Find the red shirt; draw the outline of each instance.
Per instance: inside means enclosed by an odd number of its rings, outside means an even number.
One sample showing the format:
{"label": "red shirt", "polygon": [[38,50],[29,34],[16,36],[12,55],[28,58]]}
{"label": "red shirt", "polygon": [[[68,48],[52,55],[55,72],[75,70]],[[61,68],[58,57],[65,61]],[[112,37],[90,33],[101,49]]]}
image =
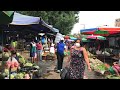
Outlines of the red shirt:
{"label": "red shirt", "polygon": [[37,43],[36,46],[37,46],[37,50],[42,50],[43,46],[42,48],[42,44]]}

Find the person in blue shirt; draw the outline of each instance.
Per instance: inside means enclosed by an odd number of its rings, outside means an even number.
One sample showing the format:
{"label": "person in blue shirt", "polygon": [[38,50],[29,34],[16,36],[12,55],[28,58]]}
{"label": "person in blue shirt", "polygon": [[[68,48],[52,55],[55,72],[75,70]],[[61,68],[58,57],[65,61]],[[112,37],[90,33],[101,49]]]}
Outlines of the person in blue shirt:
{"label": "person in blue shirt", "polygon": [[62,69],[63,62],[64,56],[64,51],[66,46],[65,46],[64,42],[64,38],[61,38],[60,42],[57,44],[57,72],[59,73]]}

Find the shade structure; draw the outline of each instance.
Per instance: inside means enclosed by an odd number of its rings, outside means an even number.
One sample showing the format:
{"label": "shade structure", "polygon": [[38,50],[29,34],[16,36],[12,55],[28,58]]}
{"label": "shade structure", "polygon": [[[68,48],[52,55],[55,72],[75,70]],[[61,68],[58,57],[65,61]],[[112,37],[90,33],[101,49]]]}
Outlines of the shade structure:
{"label": "shade structure", "polygon": [[69,42],[73,42],[75,40],[68,39]]}
{"label": "shade structure", "polygon": [[49,32],[50,33],[54,33],[54,29],[52,32],[52,27],[50,27],[47,23],[43,22],[45,21],[43,20],[39,17],[29,16],[18,13],[15,12],[13,17],[13,21],[11,22],[9,26],[12,27],[16,27],[16,29],[21,28],[19,27],[24,27],[25,28],[30,30],[28,31],[39,32],[37,33],[41,32],[45,32],[43,33]]}
{"label": "shade structure", "polygon": [[104,31],[98,30],[93,33],[95,34],[100,34],[98,35],[105,34],[109,34],[109,32],[108,31]]}
{"label": "shade structure", "polygon": [[82,33],[86,32],[95,31],[99,29],[97,28],[92,28],[88,29],[81,29],[80,32]]}
{"label": "shade structure", "polygon": [[28,25],[35,24],[39,24],[40,20],[40,17],[35,17],[31,16],[23,15],[19,13],[17,13],[15,12],[13,17],[13,21],[9,24],[14,25]]}
{"label": "shade structure", "polygon": [[89,42],[91,41],[85,38],[82,38],[82,42]]}
{"label": "shade structure", "polygon": [[[85,29],[81,31],[82,34],[89,35],[93,35],[91,34],[96,35],[107,36],[115,34],[120,33],[120,28],[118,27],[98,27],[100,28],[95,28]],[[103,31],[103,32],[102,33],[102,31]],[[96,33],[95,34],[95,32],[96,32]]]}
{"label": "shade structure", "polygon": [[59,30],[55,28],[52,28],[52,31],[58,33],[59,33]]}
{"label": "shade structure", "polygon": [[107,31],[116,31],[120,32],[120,27],[101,27],[97,29],[100,29],[98,30]]}
{"label": "shade structure", "polygon": [[94,35],[89,35],[91,36],[87,36],[87,39],[95,39],[102,40],[106,40],[106,37]]}
{"label": "shade structure", "polygon": [[71,40],[76,40],[78,39],[74,37],[70,37]]}
{"label": "shade structure", "polygon": [[11,23],[13,19],[14,11],[0,11],[0,24],[7,24]]}

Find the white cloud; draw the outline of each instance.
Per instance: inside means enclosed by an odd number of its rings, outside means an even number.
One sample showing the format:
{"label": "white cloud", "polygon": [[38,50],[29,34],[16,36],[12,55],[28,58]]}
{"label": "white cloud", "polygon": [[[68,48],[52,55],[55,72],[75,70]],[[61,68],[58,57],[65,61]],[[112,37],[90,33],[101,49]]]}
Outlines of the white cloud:
{"label": "white cloud", "polygon": [[72,35],[73,33],[77,33],[81,30],[79,29],[83,29],[84,27],[83,23],[84,25],[85,23],[85,28],[94,28],[99,26],[106,25],[113,27],[114,27],[115,23],[115,19],[120,18],[120,11],[80,11],[79,16],[79,23],[76,23],[74,26],[73,30],[72,31]]}

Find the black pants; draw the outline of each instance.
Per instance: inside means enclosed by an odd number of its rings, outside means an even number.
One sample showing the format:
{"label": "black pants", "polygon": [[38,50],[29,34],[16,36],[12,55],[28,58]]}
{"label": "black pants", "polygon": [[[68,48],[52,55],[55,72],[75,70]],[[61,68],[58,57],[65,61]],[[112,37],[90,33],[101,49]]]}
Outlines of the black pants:
{"label": "black pants", "polygon": [[63,64],[64,54],[62,55],[58,53],[57,54],[57,70],[63,69],[62,68]]}

